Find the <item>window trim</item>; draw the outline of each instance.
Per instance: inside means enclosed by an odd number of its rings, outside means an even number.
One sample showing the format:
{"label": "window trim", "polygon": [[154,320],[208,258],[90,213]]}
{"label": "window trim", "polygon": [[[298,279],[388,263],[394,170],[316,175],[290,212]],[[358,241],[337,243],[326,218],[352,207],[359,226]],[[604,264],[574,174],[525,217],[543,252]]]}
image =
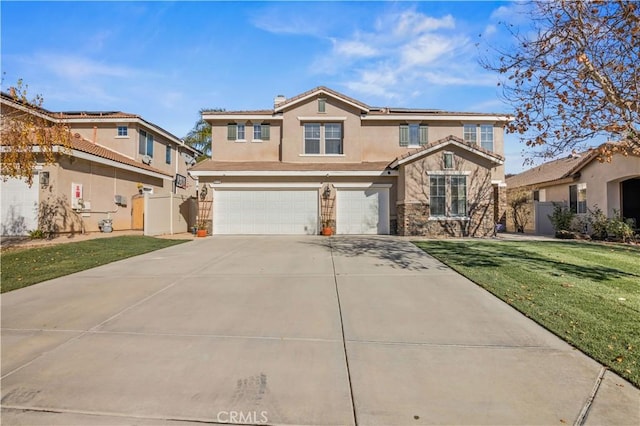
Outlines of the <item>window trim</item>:
{"label": "window trim", "polygon": [[[117,125],[116,128],[116,134],[115,138],[120,139],[126,139],[130,138],[128,130],[130,130],[129,129],[128,125]],[[121,135],[119,130],[124,128],[125,130],[125,134]]]}
{"label": "window trim", "polygon": [[[431,171],[426,173],[429,177],[429,216],[428,220],[470,220],[468,207],[469,181],[467,178],[471,173],[467,171],[465,172],[449,171],[451,172]],[[444,215],[436,214],[432,214],[432,195],[431,191],[432,185],[432,178],[436,178],[436,177],[444,179]],[[464,214],[453,214],[453,193],[452,178],[464,178],[465,187],[464,200],[465,209]]]}
{"label": "window trim", "polygon": [[[463,123],[463,139],[465,143],[470,143],[478,147],[486,150],[491,152],[495,152],[495,124],[479,123]],[[483,146],[483,130],[489,129],[487,128],[491,129],[491,146],[490,148]],[[473,129],[474,140],[467,139],[467,133],[468,135],[467,129]]]}
{"label": "window trim", "polygon": [[[154,138],[153,134],[142,129],[139,129],[139,142],[138,153],[143,156],[146,155],[153,158],[154,146]],[[142,152],[141,147],[143,146],[142,143],[144,143],[144,152]],[[142,141],[144,137],[144,142]]]}
{"label": "window trim", "polygon": [[[337,157],[344,156],[344,127],[342,122],[326,122],[305,122],[302,126],[302,153],[298,156],[314,156]],[[326,127],[328,125],[335,125],[339,126],[340,132],[340,153],[327,153],[326,146],[327,148]],[[311,153],[307,152],[307,135],[306,128],[311,125],[317,125],[319,129],[319,146],[318,153]],[[333,137],[331,140],[335,140]]]}
{"label": "window trim", "polygon": [[[455,162],[454,153],[450,151],[444,151],[443,154],[442,164],[443,170],[453,170],[455,167]],[[447,166],[447,158],[451,158],[451,164],[448,168]]]}

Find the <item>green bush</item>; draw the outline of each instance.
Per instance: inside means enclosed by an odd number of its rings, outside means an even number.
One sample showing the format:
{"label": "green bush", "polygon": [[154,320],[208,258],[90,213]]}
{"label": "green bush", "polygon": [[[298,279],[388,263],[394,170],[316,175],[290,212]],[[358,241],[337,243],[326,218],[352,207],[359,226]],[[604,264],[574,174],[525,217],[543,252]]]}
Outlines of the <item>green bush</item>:
{"label": "green bush", "polygon": [[608,220],[607,228],[607,232],[608,236],[626,242],[631,240],[634,234],[634,219],[624,219],[619,211],[614,209],[614,216]]}
{"label": "green bush", "polygon": [[29,238],[33,240],[34,239],[44,239],[45,237],[45,232],[40,229],[36,229],[29,232]]}
{"label": "green bush", "polygon": [[573,222],[575,215],[568,207],[563,204],[558,203],[554,203],[554,210],[552,214],[548,216],[556,232],[561,231],[571,231]]}

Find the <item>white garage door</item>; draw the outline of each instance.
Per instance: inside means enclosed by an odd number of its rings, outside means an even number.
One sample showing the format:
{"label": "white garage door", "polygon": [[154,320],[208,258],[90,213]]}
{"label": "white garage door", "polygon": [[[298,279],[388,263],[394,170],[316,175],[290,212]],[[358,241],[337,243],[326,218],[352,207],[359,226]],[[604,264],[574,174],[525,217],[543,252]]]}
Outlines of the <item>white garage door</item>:
{"label": "white garage door", "polygon": [[216,189],[214,194],[213,213],[213,234],[318,234],[318,189],[258,189],[234,190]]}
{"label": "white garage door", "polygon": [[389,234],[389,195],[388,188],[371,188],[361,189],[338,189],[336,199],[336,232],[339,234]]}
{"label": "white garage door", "polygon": [[15,178],[9,178],[7,182],[1,182],[1,217],[0,232],[4,235],[25,235],[38,227],[38,215],[37,211],[39,192],[39,175],[35,174],[33,184],[30,188],[24,180]]}

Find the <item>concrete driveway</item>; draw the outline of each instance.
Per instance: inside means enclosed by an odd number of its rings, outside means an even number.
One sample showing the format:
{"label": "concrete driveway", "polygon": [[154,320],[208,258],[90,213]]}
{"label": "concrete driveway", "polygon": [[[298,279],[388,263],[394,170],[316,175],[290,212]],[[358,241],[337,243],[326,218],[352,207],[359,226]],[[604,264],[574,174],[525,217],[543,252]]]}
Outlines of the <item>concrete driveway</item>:
{"label": "concrete driveway", "polygon": [[[640,424],[640,391],[484,291],[402,239],[390,237],[215,237],[201,239],[2,295],[2,424],[192,424],[196,422],[224,423],[337,425],[502,424],[571,424],[586,417],[586,424]],[[601,374],[602,380],[591,406],[589,401]]]}

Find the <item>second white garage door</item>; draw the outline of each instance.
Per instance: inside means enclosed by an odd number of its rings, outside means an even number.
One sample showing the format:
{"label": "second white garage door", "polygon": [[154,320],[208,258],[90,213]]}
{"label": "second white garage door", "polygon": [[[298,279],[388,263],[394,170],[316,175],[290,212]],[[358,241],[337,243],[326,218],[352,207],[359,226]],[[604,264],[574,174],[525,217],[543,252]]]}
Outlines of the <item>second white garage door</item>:
{"label": "second white garage door", "polygon": [[216,189],[214,194],[213,211],[213,234],[310,234],[318,234],[318,189],[288,189]]}
{"label": "second white garage door", "polygon": [[336,232],[339,234],[389,234],[389,193],[388,188],[379,188],[374,187],[364,189],[360,188],[338,189],[336,197]]}

